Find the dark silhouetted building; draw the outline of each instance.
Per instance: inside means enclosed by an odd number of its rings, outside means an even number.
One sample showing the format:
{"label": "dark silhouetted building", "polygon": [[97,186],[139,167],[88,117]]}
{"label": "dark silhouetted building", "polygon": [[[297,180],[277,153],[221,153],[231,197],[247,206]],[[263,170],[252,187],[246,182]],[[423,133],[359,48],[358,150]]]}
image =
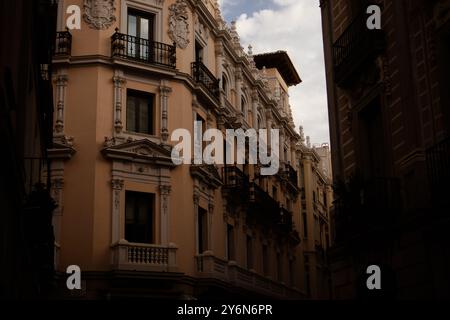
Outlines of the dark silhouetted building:
{"label": "dark silhouetted building", "polygon": [[[450,266],[449,235],[449,124],[450,118],[449,97],[450,1],[400,0],[369,1],[335,0],[321,0],[320,4],[322,13],[334,179],[336,183],[336,198],[333,217],[336,226],[335,245],[331,253],[334,298],[338,299],[371,297],[408,299],[413,298],[449,298],[450,279],[448,271]],[[372,264],[379,265],[382,270],[382,292],[370,292],[366,289],[367,267]],[[381,30],[369,30],[366,23],[368,18],[367,7],[376,3],[381,9]]]}
{"label": "dark silhouetted building", "polygon": [[51,288],[53,277],[53,249],[54,243],[51,222],[54,203],[48,191],[49,187],[44,175],[48,164],[46,151],[52,140],[52,119],[53,101],[52,86],[49,80],[53,44],[56,31],[56,1],[34,1],[14,0],[16,1],[0,1],[0,135],[2,139],[2,148],[0,162],[0,297],[13,298],[26,298],[46,295]]}

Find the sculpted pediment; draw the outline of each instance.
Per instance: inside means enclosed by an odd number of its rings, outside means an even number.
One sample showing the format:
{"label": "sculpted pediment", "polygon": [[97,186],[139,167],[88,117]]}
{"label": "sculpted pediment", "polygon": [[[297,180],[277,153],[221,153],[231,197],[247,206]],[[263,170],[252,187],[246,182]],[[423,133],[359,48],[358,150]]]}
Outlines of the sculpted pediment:
{"label": "sculpted pediment", "polygon": [[212,165],[192,165],[190,168],[191,176],[198,179],[203,183],[207,185],[209,188],[216,189],[222,185],[222,180],[218,171],[216,167]]}
{"label": "sculpted pediment", "polygon": [[171,157],[171,151],[169,147],[160,145],[146,139],[127,142],[120,144],[115,144],[105,147],[102,151],[102,153],[107,159],[128,161],[144,163],[162,166],[175,167]]}

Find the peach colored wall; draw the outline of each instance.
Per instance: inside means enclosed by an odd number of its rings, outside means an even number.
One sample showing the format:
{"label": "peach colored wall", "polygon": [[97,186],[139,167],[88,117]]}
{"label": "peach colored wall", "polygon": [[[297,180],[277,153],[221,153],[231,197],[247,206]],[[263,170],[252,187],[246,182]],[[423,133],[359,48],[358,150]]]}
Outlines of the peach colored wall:
{"label": "peach colored wall", "polygon": [[[113,66],[91,64],[67,67],[68,79],[65,113],[66,124],[65,129],[66,134],[75,138],[76,155],[66,163],[65,171],[64,202],[64,212],[62,220],[60,269],[64,270],[67,265],[77,264],[84,270],[109,270],[111,257],[112,192],[111,185],[112,162],[105,159],[100,152],[103,147],[105,137],[113,137],[114,108],[113,103]],[[178,245],[177,260],[181,271],[189,275],[195,275],[195,217],[193,201],[194,182],[191,177],[189,166],[184,165],[171,170],[170,219],[170,229],[169,242]],[[116,1],[116,23],[106,31],[91,30],[83,21],[81,31],[72,30],[73,39],[72,56],[97,55],[110,57],[110,39],[115,27],[120,25],[120,1]],[[179,128],[193,129],[192,91],[181,81],[170,80],[167,85],[173,90],[168,99],[169,120],[168,125],[169,133]],[[126,83],[124,87],[122,100],[124,101],[122,116],[124,127],[126,123],[126,88],[155,93],[155,134],[159,135],[161,127],[160,120],[161,113],[159,83],[150,76],[147,81],[142,81],[145,76],[138,76],[133,72],[125,71]],[[226,223],[223,216],[224,205],[221,192],[216,189],[214,212],[212,216],[212,250],[217,257],[226,259]],[[158,186],[128,181],[125,180],[124,190],[129,190],[154,193],[156,213],[155,229],[157,242],[161,235],[160,224],[160,200]],[[185,50],[177,49],[177,67],[180,72],[190,74],[191,70],[191,63],[194,59],[194,26],[192,20],[192,13],[189,13],[191,32],[191,42]],[[237,263],[242,266],[246,266],[246,233],[241,222],[236,229],[236,242]],[[262,232],[257,229],[257,236],[254,240],[253,252],[255,257],[254,268],[262,274]],[[207,45],[208,68],[214,72],[216,68],[214,39],[211,33]],[[271,277],[276,280],[276,252],[272,244],[269,249]],[[300,214],[300,200],[294,202],[294,220],[298,230],[301,225]],[[276,78],[287,91],[286,85],[277,70],[269,68],[268,73]],[[167,33],[167,14],[163,19],[163,42],[171,43]],[[288,263],[286,250],[283,250],[283,273],[287,282]],[[121,213],[123,222],[125,195],[125,191],[121,193]],[[276,183],[278,191],[278,200],[283,200],[280,184]],[[174,1],[164,1],[164,13]],[[267,189],[271,194],[275,178],[268,184]],[[233,89],[230,101],[235,105],[236,96]],[[69,1],[82,7],[82,0]],[[208,204],[201,200],[200,206],[208,208]],[[297,254],[299,264],[301,252],[298,247]],[[301,277],[297,276],[297,282],[301,285]],[[199,112],[206,120],[206,113]],[[248,101],[248,108],[253,106]],[[230,84],[235,81],[230,78]]]}

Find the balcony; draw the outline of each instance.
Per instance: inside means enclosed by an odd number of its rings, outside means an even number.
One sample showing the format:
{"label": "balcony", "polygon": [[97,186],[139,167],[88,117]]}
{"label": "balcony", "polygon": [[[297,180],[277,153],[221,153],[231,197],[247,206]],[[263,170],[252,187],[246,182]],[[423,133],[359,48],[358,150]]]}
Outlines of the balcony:
{"label": "balcony", "polygon": [[223,185],[222,190],[227,200],[228,205],[235,207],[242,206],[248,202],[249,194],[249,179],[247,175],[243,172],[236,166],[225,166],[223,169]]}
{"label": "balcony", "polygon": [[448,207],[449,203],[449,189],[448,185],[450,180],[450,139],[448,138],[428,149],[426,152],[426,158],[428,177],[432,194],[433,206],[444,206]]}
{"label": "balcony", "polygon": [[112,246],[113,254],[113,267],[117,270],[149,271],[158,272],[177,272],[176,257],[177,247],[172,245],[166,246],[130,243],[122,239],[120,242]]}
{"label": "balcony", "polygon": [[293,218],[293,216],[291,212],[283,207],[281,207],[280,210],[280,218],[278,224],[279,227],[282,232],[287,233],[294,231]]}
{"label": "balcony", "polygon": [[396,178],[376,178],[364,182],[355,180],[349,183],[344,187],[342,186],[336,190],[336,199],[334,203],[334,213],[336,225],[336,231],[337,237],[345,237],[360,233],[364,233],[368,228],[379,227],[391,227],[395,225],[402,209],[402,200],[400,180]]}
{"label": "balcony", "polygon": [[220,95],[219,96],[220,90],[219,81],[205,65],[200,61],[196,61],[198,62],[193,62],[191,66],[192,70],[192,76],[196,82],[205,88],[210,95],[216,99],[219,99]]}
{"label": "balcony", "polygon": [[223,168],[223,179],[224,183],[223,187],[225,188],[229,188],[240,189],[247,188],[249,184],[249,180],[247,176],[244,172],[243,172],[236,166],[227,166]]}
{"label": "balcony", "polygon": [[54,50],[54,55],[57,56],[70,56],[71,54],[72,42],[72,36],[70,32],[68,31],[64,31],[62,32],[57,32],[56,35],[56,44]]}
{"label": "balcony", "polygon": [[197,267],[197,276],[200,278],[213,279],[217,279],[222,281],[244,289],[268,296],[280,299],[299,299],[303,297],[302,293],[296,289],[288,286],[280,282],[277,282],[260,275],[253,271],[250,271],[239,266],[234,262],[228,262],[218,258],[208,253],[196,257]]}
{"label": "balcony", "polygon": [[334,71],[335,81],[339,86],[343,87],[347,86],[356,75],[362,71],[361,69],[378,55],[383,52],[386,46],[386,39],[384,30],[369,30],[366,24],[367,14],[360,14],[354,19],[343,33],[333,45],[333,49]]}
{"label": "balcony", "polygon": [[120,33],[116,30],[111,39],[111,43],[112,57],[135,61],[147,64],[160,66],[175,69],[176,67],[176,45],[170,45],[136,37]]}
{"label": "balcony", "polygon": [[267,223],[271,225],[275,223],[279,222],[280,212],[280,207],[279,203],[266,192],[255,183],[252,183],[250,187],[250,213],[254,216],[258,217],[262,221]]}
{"label": "balcony", "polygon": [[298,178],[297,171],[288,163],[286,163],[285,166],[284,170],[282,174],[282,179],[284,179],[287,183],[288,188],[292,193],[297,194],[300,192],[298,185]]}

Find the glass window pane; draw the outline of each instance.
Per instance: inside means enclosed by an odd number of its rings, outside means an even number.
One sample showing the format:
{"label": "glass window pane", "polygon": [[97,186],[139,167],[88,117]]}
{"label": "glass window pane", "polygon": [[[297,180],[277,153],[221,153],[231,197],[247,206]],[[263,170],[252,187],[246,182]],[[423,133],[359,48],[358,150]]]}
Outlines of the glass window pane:
{"label": "glass window pane", "polygon": [[140,92],[132,91],[127,92],[127,131],[141,133],[150,135],[154,134],[153,129],[153,101],[154,97],[153,95]]}
{"label": "glass window pane", "polygon": [[132,96],[128,96],[127,99],[127,131],[136,132],[136,128],[137,129],[135,126],[136,122],[136,115],[135,100]]}
{"label": "glass window pane", "polygon": [[133,15],[129,15],[128,18],[128,35],[135,36],[137,36],[137,17]]}
{"label": "glass window pane", "polygon": [[125,237],[127,241],[138,243],[152,243],[153,239],[153,227],[152,223],[153,215],[153,207],[154,195],[145,193],[134,192],[126,191],[126,214]]}
{"label": "glass window pane", "polygon": [[140,18],[140,33],[139,37],[143,39],[149,40],[149,20],[146,18]]}
{"label": "glass window pane", "polygon": [[[131,36],[136,37],[137,33],[137,17],[129,14],[128,17],[128,35]],[[129,38],[127,42],[127,54],[133,57],[136,53],[136,45],[132,37],[129,37]]]}
{"label": "glass window pane", "polygon": [[141,99],[140,102],[139,125],[139,129],[141,133],[145,133],[150,134],[149,121],[149,108],[148,104],[147,99]]}

